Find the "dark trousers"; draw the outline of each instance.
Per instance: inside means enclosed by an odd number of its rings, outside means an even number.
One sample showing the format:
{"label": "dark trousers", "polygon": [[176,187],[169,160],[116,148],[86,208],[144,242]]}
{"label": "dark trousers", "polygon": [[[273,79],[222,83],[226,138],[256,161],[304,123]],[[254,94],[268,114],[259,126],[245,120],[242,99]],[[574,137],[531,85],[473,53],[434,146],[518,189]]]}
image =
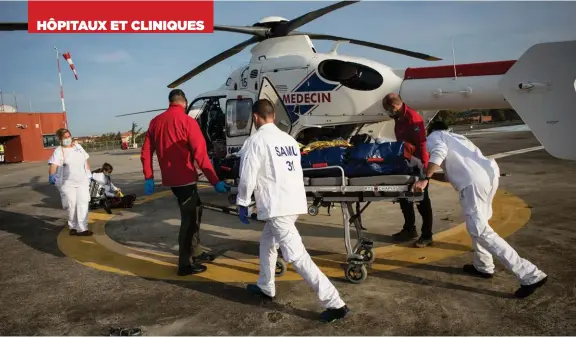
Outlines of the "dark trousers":
{"label": "dark trousers", "polygon": [[191,263],[190,259],[199,256],[203,251],[202,247],[200,244],[199,232],[202,212],[200,199],[198,195],[196,185],[187,185],[189,186],[173,187],[170,189],[177,198],[181,216],[181,223],[178,240],[179,244],[179,260],[178,264],[179,268],[189,266]]}
{"label": "dark trousers", "polygon": [[[429,188],[430,184],[428,184],[424,190],[424,196],[423,200],[417,203],[417,207],[423,221],[422,226],[421,232],[421,237],[425,239],[431,239],[432,235],[433,215],[431,203],[429,195]],[[406,199],[401,199],[399,203],[404,217],[404,229],[409,230],[416,230],[415,222],[415,218],[414,203],[409,201]]]}

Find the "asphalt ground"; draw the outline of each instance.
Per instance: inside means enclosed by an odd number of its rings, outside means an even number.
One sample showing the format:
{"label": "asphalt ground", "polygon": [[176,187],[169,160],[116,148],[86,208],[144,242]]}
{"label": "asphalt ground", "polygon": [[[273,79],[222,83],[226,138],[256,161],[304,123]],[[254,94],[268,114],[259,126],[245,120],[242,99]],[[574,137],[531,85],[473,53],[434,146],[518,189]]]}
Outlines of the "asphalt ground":
{"label": "asphalt ground", "polygon": [[[497,273],[492,280],[477,279],[461,274],[461,266],[471,261],[473,254],[465,249],[449,247],[443,249],[459,252],[442,259],[429,258],[422,261],[400,262],[383,255],[382,268],[371,270],[368,278],[363,284],[350,284],[333,265],[321,267],[331,278],[352,311],[345,320],[329,324],[318,322],[318,315],[322,309],[315,296],[302,280],[286,274],[287,280],[277,279],[277,303],[265,303],[244,292],[245,282],[255,277],[254,269],[243,274],[236,271],[230,273],[237,282],[224,282],[222,266],[208,264],[210,277],[185,280],[131,275],[110,267],[123,261],[114,257],[106,261],[107,271],[95,254],[88,260],[75,259],[70,253],[89,255],[92,238],[71,245],[61,234],[65,227],[65,215],[55,188],[47,184],[46,163],[1,165],[0,173],[0,335],[98,335],[110,326],[139,327],[151,335],[576,335],[576,319],[574,278],[576,267],[576,235],[573,228],[575,214],[576,163],[559,160],[540,150],[497,159],[501,172],[510,174],[500,180],[500,195],[493,206],[519,228],[501,228],[503,235],[521,256],[533,262],[549,275],[550,281],[529,298],[518,300],[510,297],[519,284],[496,260]],[[164,198],[141,204],[110,219],[105,234],[114,242],[172,253],[176,244],[177,208],[168,191],[159,187],[157,194],[167,194]],[[258,232],[254,223],[240,246],[230,240],[241,241],[240,228],[233,216],[214,212],[206,217],[208,235],[213,236],[211,243],[220,251],[253,254]],[[143,187],[140,163],[133,153],[92,154],[91,165],[95,167],[106,161],[114,165],[114,182],[126,192],[142,195]],[[540,145],[529,131],[470,135],[471,139],[488,155],[528,148]],[[301,226],[305,245],[330,253],[341,252],[343,231],[337,228],[339,213],[335,208],[331,228]],[[385,236],[401,226],[399,207],[391,204],[380,210],[389,219],[385,225],[374,216],[364,221],[369,235]],[[433,188],[439,194],[436,212],[450,212],[451,193],[439,184]],[[442,234],[455,228],[460,217],[457,207],[452,207],[454,220],[441,223],[444,217],[437,214],[440,242],[447,237]],[[398,247],[416,260],[426,251],[407,247]],[[518,198],[526,205],[512,210],[506,198]],[[157,217],[167,223],[165,234],[159,225],[148,218]],[[324,235],[328,243],[323,248],[319,243]],[[154,203],[165,206],[160,211],[152,207]],[[394,247],[382,241],[382,250]],[[218,224],[223,222],[234,224],[226,228]],[[307,222],[319,221],[321,214]],[[239,275],[252,275],[243,281]]]}

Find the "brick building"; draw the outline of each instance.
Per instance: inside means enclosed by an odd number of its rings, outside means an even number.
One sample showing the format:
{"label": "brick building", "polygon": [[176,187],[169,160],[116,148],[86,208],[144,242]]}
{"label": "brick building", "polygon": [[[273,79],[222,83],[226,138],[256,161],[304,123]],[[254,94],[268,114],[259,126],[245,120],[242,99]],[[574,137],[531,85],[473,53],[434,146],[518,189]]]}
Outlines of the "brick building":
{"label": "brick building", "polygon": [[0,141],[4,146],[4,158],[6,163],[42,161],[48,160],[54,149],[60,144],[56,137],[55,133],[59,128],[66,127],[66,117],[65,113],[32,113],[24,112],[0,113]]}

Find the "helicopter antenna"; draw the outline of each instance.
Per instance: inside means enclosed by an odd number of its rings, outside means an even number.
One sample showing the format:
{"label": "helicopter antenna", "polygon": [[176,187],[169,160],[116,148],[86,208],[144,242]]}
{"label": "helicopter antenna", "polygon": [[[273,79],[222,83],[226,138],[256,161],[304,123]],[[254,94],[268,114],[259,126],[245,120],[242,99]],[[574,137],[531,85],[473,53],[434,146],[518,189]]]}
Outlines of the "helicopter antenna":
{"label": "helicopter antenna", "polygon": [[451,44],[453,60],[454,78],[454,80],[457,80],[456,62],[455,57],[454,39],[452,36],[451,40]]}

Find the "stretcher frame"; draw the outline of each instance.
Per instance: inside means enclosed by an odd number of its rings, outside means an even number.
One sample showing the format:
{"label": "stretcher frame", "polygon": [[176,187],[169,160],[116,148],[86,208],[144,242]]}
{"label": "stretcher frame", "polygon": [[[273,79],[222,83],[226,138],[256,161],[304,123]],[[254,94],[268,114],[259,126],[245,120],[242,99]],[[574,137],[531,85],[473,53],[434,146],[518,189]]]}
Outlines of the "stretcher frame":
{"label": "stretcher frame", "polygon": [[[401,199],[407,199],[412,202],[422,201],[424,196],[422,192],[412,192],[412,185],[419,180],[419,176],[409,175],[386,175],[358,178],[359,179],[384,179],[394,177],[410,177],[408,182],[401,184],[381,184],[351,185],[347,182],[353,178],[347,178],[344,169],[340,166],[328,166],[319,168],[307,168],[302,171],[319,173],[329,170],[340,170],[340,177],[326,177],[334,179],[340,179],[341,183],[330,185],[324,185],[311,186],[312,179],[319,179],[304,177],[307,201],[313,201],[307,212],[311,215],[317,215],[318,205],[325,203],[339,203],[342,211],[344,232],[344,241],[346,252],[346,261],[345,276],[347,280],[353,283],[362,283],[366,279],[368,274],[366,265],[371,265],[375,258],[373,241],[364,236],[364,228],[362,224],[362,214],[372,202],[397,202]],[[239,179],[235,179],[230,192],[229,201],[234,205]],[[353,224],[357,234],[356,242],[353,247],[350,232],[351,224]],[[361,208],[359,204],[363,202],[367,203]]]}

